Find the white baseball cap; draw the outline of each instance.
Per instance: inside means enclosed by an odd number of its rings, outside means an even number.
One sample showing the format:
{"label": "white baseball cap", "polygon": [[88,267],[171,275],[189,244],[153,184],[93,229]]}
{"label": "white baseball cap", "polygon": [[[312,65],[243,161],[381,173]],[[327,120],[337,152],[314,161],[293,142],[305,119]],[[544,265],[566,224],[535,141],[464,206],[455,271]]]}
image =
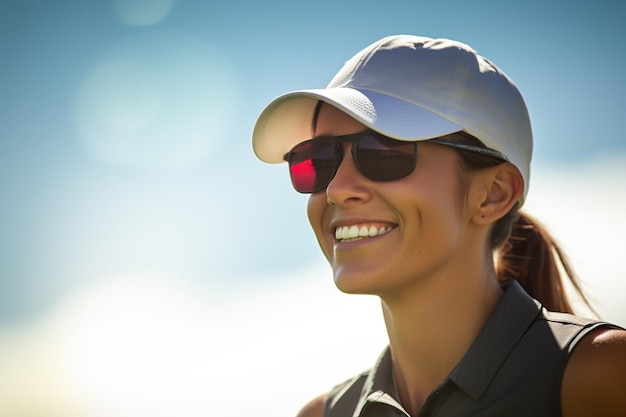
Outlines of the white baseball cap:
{"label": "white baseball cap", "polygon": [[492,63],[478,54],[468,45],[448,39],[434,39],[409,35],[397,35],[383,38],[367,47],[348,60],[326,88],[293,91],[277,97],[261,112],[253,131],[253,149],[258,158],[269,163],[284,162],[283,156],[296,144],[311,138],[313,113],[318,102],[323,101],[341,110],[370,128],[395,139],[406,141],[424,141],[457,132],[464,131],[481,140],[485,146],[501,152],[520,172],[524,180],[525,190],[520,202],[524,201],[528,188],[533,141],[531,124],[524,100],[514,82]]}

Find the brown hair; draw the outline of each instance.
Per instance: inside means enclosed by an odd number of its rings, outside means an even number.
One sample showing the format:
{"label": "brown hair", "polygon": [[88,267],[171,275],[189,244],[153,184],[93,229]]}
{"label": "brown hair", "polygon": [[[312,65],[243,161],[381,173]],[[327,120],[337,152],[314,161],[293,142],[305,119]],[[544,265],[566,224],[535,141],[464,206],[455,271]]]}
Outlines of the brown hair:
{"label": "brown hair", "polygon": [[[517,280],[529,294],[543,304],[548,310],[561,312],[574,313],[572,305],[566,291],[565,284],[569,283],[575,292],[592,312],[597,315],[584,293],[568,260],[559,246],[541,224],[526,214],[519,211],[517,203],[506,215],[496,221],[491,231],[490,245],[495,254],[495,267],[498,280],[504,282],[511,280]],[[458,151],[460,168],[467,175],[489,167],[497,165],[503,162],[493,158],[472,152]],[[450,135],[455,140],[480,146],[484,146],[478,139],[463,133]],[[468,183],[462,179],[462,187]]]}
{"label": "brown hair", "polygon": [[575,274],[568,260],[559,246],[544,228],[537,221],[526,214],[520,212],[517,219],[512,225],[510,236],[497,250],[496,271],[499,280],[504,281],[514,279],[518,281],[530,295],[537,299],[548,309],[554,311],[573,313],[573,309],[564,287],[564,278],[568,281],[590,310],[594,311],[583,291]]}

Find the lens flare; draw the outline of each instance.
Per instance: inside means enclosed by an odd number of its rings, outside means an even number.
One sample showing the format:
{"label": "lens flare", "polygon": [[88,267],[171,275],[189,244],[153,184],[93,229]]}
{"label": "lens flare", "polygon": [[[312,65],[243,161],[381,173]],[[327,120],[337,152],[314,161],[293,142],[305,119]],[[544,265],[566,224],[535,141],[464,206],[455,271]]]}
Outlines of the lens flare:
{"label": "lens flare", "polygon": [[76,95],[74,117],[78,135],[88,151],[94,158],[110,164],[162,169],[176,169],[194,164],[209,157],[229,131],[237,98],[235,71],[228,65],[228,60],[206,41],[176,34],[169,34],[160,39],[135,38],[119,45],[103,56],[83,82]]}

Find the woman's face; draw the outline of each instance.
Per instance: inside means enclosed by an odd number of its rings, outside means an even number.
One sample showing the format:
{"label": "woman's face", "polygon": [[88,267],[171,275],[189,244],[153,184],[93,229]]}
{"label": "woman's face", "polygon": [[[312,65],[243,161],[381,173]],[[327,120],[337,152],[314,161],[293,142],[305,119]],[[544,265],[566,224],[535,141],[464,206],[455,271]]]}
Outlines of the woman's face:
{"label": "woman's face", "polygon": [[[350,144],[346,143],[343,160],[335,176],[326,189],[310,195],[308,203],[308,217],[319,243],[333,270],[336,286],[344,292],[382,295],[393,293],[436,275],[444,275],[467,239],[465,233],[469,220],[460,206],[458,169],[455,151],[447,147],[426,143],[419,144],[416,168],[409,176],[396,181],[376,182],[363,177],[356,168],[349,150]],[[322,105],[314,136],[325,135],[338,136],[362,131],[367,128],[359,122],[331,106]],[[375,236],[355,239],[336,239],[336,231],[354,227],[382,231]]]}

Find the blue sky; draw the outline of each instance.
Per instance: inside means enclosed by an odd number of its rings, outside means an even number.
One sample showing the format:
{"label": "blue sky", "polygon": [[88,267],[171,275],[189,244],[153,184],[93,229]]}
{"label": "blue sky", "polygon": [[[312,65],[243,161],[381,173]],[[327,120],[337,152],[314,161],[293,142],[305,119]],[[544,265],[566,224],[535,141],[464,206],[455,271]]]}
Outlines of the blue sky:
{"label": "blue sky", "polygon": [[[47,317],[76,293],[128,277],[183,285],[210,305],[238,300],[284,286],[291,288],[313,272],[326,269],[305,217],[305,198],[291,190],[285,167],[261,164],[252,154],[249,138],[257,115],[272,98],[288,90],[324,86],[348,57],[378,38],[398,32],[463,40],[503,69],[518,84],[527,101],[535,131],[534,175],[529,198],[530,207],[545,214],[566,237],[572,229],[558,221],[567,217],[568,203],[592,212],[572,211],[574,224],[622,218],[613,212],[625,187],[615,177],[624,174],[626,143],[621,133],[626,106],[625,4],[621,2],[517,1],[322,1],[208,2],[197,0],[124,1],[14,0],[0,4],[0,174],[0,330]],[[609,233],[626,230],[623,222],[607,228],[603,222],[592,230]],[[594,275],[600,268],[581,263],[581,268]],[[622,188],[605,190],[607,183]],[[330,275],[318,278],[329,284]]]}
{"label": "blue sky", "polygon": [[626,144],[619,133],[624,112],[626,61],[623,47],[625,6],[619,2],[603,2],[602,8],[590,2],[389,1],[382,2],[231,2],[220,4],[191,0],[151,2],[9,1],[0,8],[0,120],[3,205],[0,210],[2,228],[0,293],[6,298],[0,305],[0,321],[40,312],[64,291],[121,271],[157,269],[179,274],[212,292],[241,282],[239,276],[258,271],[282,271],[320,259],[305,220],[302,196],[291,195],[284,167],[264,166],[252,157],[249,137],[256,115],[271,98],[289,89],[324,86],[348,56],[380,37],[397,32],[463,40],[496,63],[515,80],[527,98],[535,129],[536,145],[535,166],[571,165],[599,155],[623,151]]}
{"label": "blue sky", "polygon": [[397,32],[464,40],[501,67],[518,83],[528,102],[536,135],[535,166],[573,165],[595,156],[623,152],[626,143],[619,133],[624,112],[626,57],[623,46],[625,6],[620,2],[604,2],[601,8],[589,2],[487,2],[422,1],[308,2],[213,3],[190,0],[154,2],[11,1],[0,7],[0,90],[1,186],[5,202],[0,209],[1,246],[0,321],[37,313],[69,289],[114,273],[154,269],[167,271],[203,286],[210,292],[221,291],[258,271],[282,271],[320,260],[304,216],[303,197],[291,194],[284,167],[266,166],[253,159],[249,136],[256,117],[269,100],[286,90],[324,86],[347,58],[373,40]]}

